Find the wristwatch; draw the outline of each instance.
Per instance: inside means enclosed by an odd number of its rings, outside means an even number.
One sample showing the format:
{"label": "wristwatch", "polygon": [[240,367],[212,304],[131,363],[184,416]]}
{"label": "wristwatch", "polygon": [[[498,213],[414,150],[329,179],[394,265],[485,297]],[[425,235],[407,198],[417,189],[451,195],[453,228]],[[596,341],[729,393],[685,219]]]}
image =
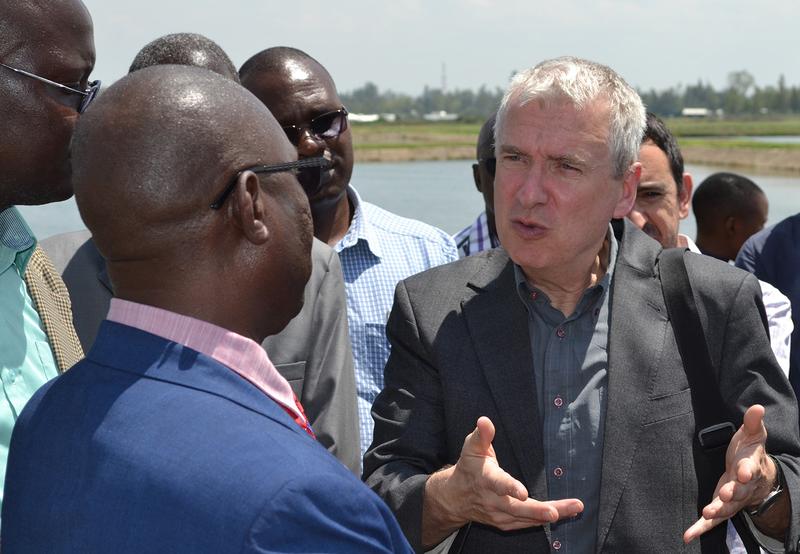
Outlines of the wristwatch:
{"label": "wristwatch", "polygon": [[748,509],[747,512],[751,517],[759,517],[763,515],[777,503],[785,489],[785,486],[783,474],[780,464],[771,455],[776,468],[777,473],[776,477],[777,477],[775,486],[761,503],[753,509]]}

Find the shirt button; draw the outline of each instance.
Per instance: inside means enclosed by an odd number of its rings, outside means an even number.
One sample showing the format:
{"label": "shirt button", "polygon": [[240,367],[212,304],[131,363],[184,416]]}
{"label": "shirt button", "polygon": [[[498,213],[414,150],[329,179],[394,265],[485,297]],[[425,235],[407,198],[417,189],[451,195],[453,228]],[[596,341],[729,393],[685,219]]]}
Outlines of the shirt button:
{"label": "shirt button", "polygon": [[553,473],[556,478],[560,478],[563,476],[564,470],[560,467],[556,467],[553,471]]}
{"label": "shirt button", "polygon": [[536,300],[538,296],[538,292],[536,291],[531,291],[530,296],[531,300]]}
{"label": "shirt button", "polygon": [[558,327],[556,331],[556,335],[560,338],[565,338],[566,334],[566,332],[564,328],[562,327]]}
{"label": "shirt button", "polygon": [[556,396],[553,401],[553,405],[554,403],[555,407],[560,408],[562,407],[564,403],[563,399],[559,396]]}
{"label": "shirt button", "polygon": [[562,545],[560,541],[558,540],[554,540],[552,543],[552,548],[555,550],[560,550]]}
{"label": "shirt button", "polygon": [[597,307],[594,312],[594,316],[597,317],[599,317],[600,311],[599,307],[598,309]]}

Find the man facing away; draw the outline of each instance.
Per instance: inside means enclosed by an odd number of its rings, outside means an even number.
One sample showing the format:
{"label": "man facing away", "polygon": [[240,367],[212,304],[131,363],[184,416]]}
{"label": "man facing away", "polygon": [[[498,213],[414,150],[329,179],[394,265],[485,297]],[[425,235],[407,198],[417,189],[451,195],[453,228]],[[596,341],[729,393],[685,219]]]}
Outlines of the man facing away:
{"label": "man facing away", "polygon": [[333,79],[323,66],[304,52],[292,48],[276,47],[257,53],[240,67],[241,83],[262,101],[273,113],[302,158],[323,157],[332,165],[324,174],[322,183],[313,188],[306,188],[313,219],[315,237],[332,246],[339,254],[345,279],[349,333],[354,354],[362,455],[370,443],[372,436],[371,406],[383,383],[383,370],[390,351],[385,329],[395,287],[400,280],[431,267],[455,260],[458,256],[452,239],[440,230],[420,222],[400,217],[362,200],[350,182],[353,166],[353,149],[346,109],[339,98]]}
{"label": "man facing away", "polygon": [[692,206],[697,223],[697,246],[703,254],[710,255],[726,262],[733,261],[744,243],[750,236],[763,229],[768,217],[768,201],[763,191],[756,183],[744,176],[727,172],[719,172],[707,177],[697,188],[692,199]]}
{"label": "man facing away", "polygon": [[[680,221],[688,217],[693,185],[692,175],[684,171],[683,157],[676,139],[663,122],[652,113],[648,113],[645,131],[639,154],[642,172],[634,207],[627,216],[634,224],[660,243],[665,248],[684,247],[696,253],[707,253],[720,252],[720,256],[713,256],[728,262],[730,249],[704,251],[689,237],[680,233]],[[793,329],[791,304],[788,298],[768,282],[760,281],[760,285],[768,323],[772,349],[781,368],[788,376],[790,361],[790,340]],[[709,195],[701,192],[702,187],[711,184],[713,189],[718,179],[728,181],[727,174],[717,174],[705,180],[695,193],[693,203],[695,208],[699,206],[708,219],[695,213],[698,220],[698,239],[708,246],[711,209],[704,206],[708,204]],[[751,210],[742,208],[739,213],[764,212],[755,217],[763,223],[766,218],[766,197],[758,201],[760,190],[753,182],[752,186],[744,185],[750,193],[736,196],[752,196],[756,204]],[[731,236],[738,234],[748,218],[731,220],[724,218],[728,223],[722,222],[722,226],[732,230]],[[727,244],[730,239],[726,239],[715,244]],[[701,231],[700,221],[704,222],[705,232]],[[722,208],[725,213],[733,213],[727,208]],[[744,179],[736,176],[737,183]],[[696,201],[699,193],[702,200]]]}
{"label": "man facing away", "polygon": [[[194,67],[156,66],[133,73],[109,88],[78,125],[73,147],[77,204],[105,260],[117,295],[87,357],[66,374],[42,387],[22,414],[12,440],[3,523],[3,552],[80,552],[84,553],[181,551],[197,553],[286,551],[393,552],[409,549],[384,504],[317,443],[287,381],[278,374],[259,342],[282,329],[299,311],[310,270],[311,224],[307,201],[297,180],[319,179],[319,168],[298,162],[295,151],[265,107],[233,81]],[[199,163],[186,165],[186,152],[192,152]]]}
{"label": "man facing away", "polygon": [[753,235],[745,242],[736,258],[736,266],[751,272],[760,279],[773,285],[790,299],[794,308],[792,316],[794,324],[794,329],[791,340],[790,379],[796,394],[800,394],[800,276],[800,214],[795,214],[768,228]]}
{"label": "man facing away", "polygon": [[496,113],[490,116],[482,126],[478,137],[476,157],[477,161],[472,164],[473,177],[476,188],[483,197],[485,208],[475,221],[453,237],[461,257],[468,256],[492,248],[499,246],[495,222],[494,209],[494,180],[496,168],[496,160],[494,152],[494,129]]}
{"label": "man facing away", "polygon": [[69,297],[63,283],[15,206],[43,204],[68,198],[73,194],[70,179],[71,169],[68,148],[75,121],[94,95],[97,87],[87,83],[95,60],[92,24],[88,11],[79,0],[21,0],[2,4],[0,20],[0,149],[0,329],[0,377],[3,393],[0,403],[0,485],[5,472],[9,441],[17,418],[31,396],[45,382],[71,367],[83,354],[73,328]]}
{"label": "man facing away", "polygon": [[725,529],[717,525],[736,515],[749,542],[754,536],[778,549],[797,550],[800,537],[800,441],[795,398],[772,355],[761,313],[759,288],[755,278],[706,256],[686,256],[687,271],[700,302],[698,310],[707,325],[712,362],[719,370],[719,391],[735,429],[724,460],[708,466],[695,444],[695,421],[690,390],[661,293],[659,265],[661,246],[629,223],[609,221],[625,216],[633,206],[641,169],[637,160],[646,114],[638,94],[610,68],[584,60],[561,57],[517,74],[502,101],[496,124],[495,216],[502,249],[493,249],[407,279],[398,286],[387,330],[393,350],[385,371],[386,385],[374,404],[375,439],[364,460],[365,481],[389,503],[416,550],[432,547],[457,531],[460,552],[719,552],[725,548]]}
{"label": "man facing away", "polygon": [[[303,307],[298,315],[279,333],[264,340],[263,345],[277,369],[289,382],[303,405],[319,442],[356,474],[360,472],[361,458],[353,362],[347,327],[344,284],[339,261],[334,251],[320,241],[315,240],[312,249],[312,274],[305,288]],[[88,351],[107,312],[113,292],[105,264],[87,230],[53,237],[42,242],[42,246],[51,257],[55,266],[62,274],[72,300],[75,327],[84,349]],[[208,69],[238,83],[239,79],[235,66],[219,45],[204,36],[191,33],[178,33],[161,37],[148,44],[137,54],[130,67],[130,73],[155,65],[190,65]]]}

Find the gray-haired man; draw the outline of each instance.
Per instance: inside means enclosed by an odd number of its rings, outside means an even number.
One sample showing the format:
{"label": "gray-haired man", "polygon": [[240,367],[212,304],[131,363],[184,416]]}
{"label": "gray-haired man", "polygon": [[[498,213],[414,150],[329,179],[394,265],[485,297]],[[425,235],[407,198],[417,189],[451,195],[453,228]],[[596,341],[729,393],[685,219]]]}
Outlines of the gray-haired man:
{"label": "gray-haired man", "polygon": [[[385,371],[385,388],[374,404],[375,436],[365,460],[365,480],[390,504],[415,548],[430,548],[458,530],[461,552],[577,552],[718,551],[724,547],[725,529],[718,524],[746,509],[758,514],[741,523],[758,527],[758,540],[794,551],[800,537],[800,441],[796,426],[796,401],[771,352],[756,279],[721,263],[698,255],[685,259],[718,374],[721,397],[739,428],[729,444],[725,472],[698,466],[692,397],[663,300],[657,259],[662,247],[629,223],[609,223],[631,211],[641,170],[637,158],[645,121],[645,110],[636,92],[608,67],[580,59],[564,58],[545,62],[515,76],[498,113],[496,131],[495,218],[502,249],[482,253],[408,279],[398,286],[388,328],[393,350]],[[713,501],[697,491],[715,489]]]}

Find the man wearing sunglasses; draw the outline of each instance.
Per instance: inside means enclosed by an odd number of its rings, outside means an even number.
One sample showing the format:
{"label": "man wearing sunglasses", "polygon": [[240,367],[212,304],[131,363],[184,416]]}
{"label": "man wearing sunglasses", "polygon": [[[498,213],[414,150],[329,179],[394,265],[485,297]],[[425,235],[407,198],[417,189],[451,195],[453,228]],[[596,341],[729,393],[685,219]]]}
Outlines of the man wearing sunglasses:
{"label": "man wearing sunglasses", "polygon": [[71,196],[69,143],[76,120],[95,95],[100,84],[88,81],[95,59],[92,23],[88,11],[79,0],[21,0],[2,4],[0,19],[0,138],[0,323],[0,378],[4,393],[0,402],[0,488],[4,481],[8,445],[18,416],[34,392],[43,384],[78,361],[83,354],[72,324],[69,298],[63,283],[15,206],[20,205],[37,205],[63,200]]}
{"label": "man wearing sunglasses", "polygon": [[477,189],[484,199],[485,209],[473,223],[454,236],[454,241],[462,258],[500,245],[495,225],[494,210],[494,179],[496,167],[496,160],[494,150],[494,127],[496,114],[492,114],[482,127],[479,134],[477,146],[477,162],[472,165],[474,182]]}
{"label": "man wearing sunglasses", "polygon": [[353,166],[352,138],[347,119],[347,111],[342,104],[331,76],[321,64],[303,52],[292,48],[275,47],[251,57],[240,69],[242,84],[257,96],[273,113],[301,158],[322,157],[330,162],[330,168],[323,172],[321,181],[308,183],[304,186],[311,206],[315,236],[333,247],[339,253],[346,284],[349,333],[354,354],[359,416],[361,427],[361,453],[365,452],[372,440],[373,423],[370,413],[372,402],[383,386],[383,370],[390,351],[385,329],[395,287],[400,280],[434,266],[456,260],[457,254],[452,238],[440,230],[418,221],[403,218],[362,200],[350,182]]}
{"label": "man wearing sunglasses", "polygon": [[[263,345],[277,369],[290,383],[295,393],[300,399],[319,442],[356,474],[360,471],[360,452],[353,359],[347,328],[344,281],[338,257],[332,249],[317,239],[312,246],[312,273],[306,286],[303,308],[283,331],[264,340]],[[106,265],[88,231],[79,231],[55,236],[43,241],[42,245],[66,283],[72,302],[75,328],[85,351],[89,350],[108,311],[113,292]],[[161,37],[145,45],[135,57],[130,67],[130,73],[155,65],[191,65],[210,70],[238,83],[239,77],[235,66],[221,47],[206,37],[190,33],[178,33]],[[298,168],[300,178],[320,181],[320,168],[313,166]],[[219,202],[214,205],[220,209],[224,205]]]}
{"label": "man wearing sunglasses", "polygon": [[[293,172],[322,160],[297,160],[296,152],[266,108],[238,85],[208,70],[169,64],[136,71],[111,86],[79,123],[74,142],[76,202],[106,261],[116,295],[91,351],[76,366],[38,391],[22,414],[10,449],[7,499],[3,514],[4,551],[92,554],[154,552],[220,553],[229,552],[411,552],[389,509],[316,441],[288,382],[280,375],[259,343],[280,330],[299,312],[311,266],[312,225],[307,200]],[[204,164],[184,164],[187,150]]]}

